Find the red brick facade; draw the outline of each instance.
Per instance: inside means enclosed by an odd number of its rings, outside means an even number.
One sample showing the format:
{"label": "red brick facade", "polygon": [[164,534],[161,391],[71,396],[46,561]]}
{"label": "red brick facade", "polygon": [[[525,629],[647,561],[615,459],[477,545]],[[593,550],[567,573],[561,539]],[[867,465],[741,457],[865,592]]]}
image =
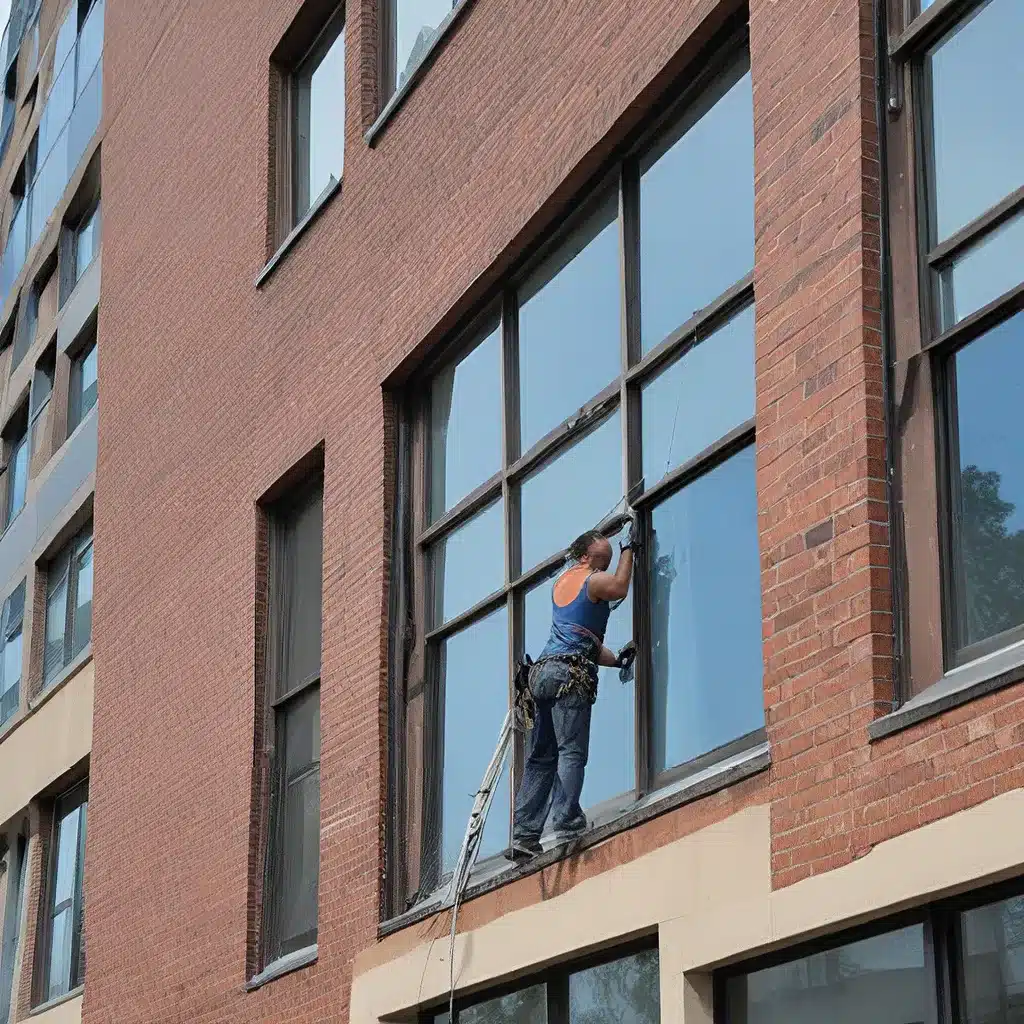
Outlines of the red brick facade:
{"label": "red brick facade", "polygon": [[[253,286],[267,252],[269,59],[298,2],[193,4],[108,0],[105,69],[102,409],[96,503],[95,702],[86,881],[86,1023],[345,1021],[353,957],[377,938],[387,735],[388,546],[393,414],[381,387],[441,339],[569,202],[658,99],[682,81],[703,47],[739,4],[709,0],[559,3],[517,8],[492,0],[473,0],[429,70],[370,148],[362,136],[376,115],[377,0],[349,0],[344,185],[263,286]],[[648,822],[546,874],[560,888],[756,803],[772,803],[773,882],[780,887],[850,861],[883,839],[1018,785],[1024,711],[1019,690],[1005,691],[872,745],[866,728],[894,698],[879,274],[879,177],[870,0],[749,0],[755,127],[758,483],[770,772]],[[319,963],[248,993],[256,612],[257,499],[321,441],[325,452]],[[466,906],[466,929],[536,897],[517,882]]]}

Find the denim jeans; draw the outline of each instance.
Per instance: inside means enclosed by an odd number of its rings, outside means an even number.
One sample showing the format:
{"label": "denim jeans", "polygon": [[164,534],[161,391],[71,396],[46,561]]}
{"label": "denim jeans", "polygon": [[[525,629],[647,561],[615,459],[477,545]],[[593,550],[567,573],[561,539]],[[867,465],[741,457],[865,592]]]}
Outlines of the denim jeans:
{"label": "denim jeans", "polygon": [[554,695],[565,679],[566,667],[558,662],[545,662],[538,666],[530,680],[535,706],[534,724],[528,738],[525,764],[515,806],[513,834],[515,839],[539,838],[549,814],[553,828],[559,831],[582,831],[586,826],[586,819],[579,803],[588,755],[592,705],[586,696],[573,693],[556,699]]}

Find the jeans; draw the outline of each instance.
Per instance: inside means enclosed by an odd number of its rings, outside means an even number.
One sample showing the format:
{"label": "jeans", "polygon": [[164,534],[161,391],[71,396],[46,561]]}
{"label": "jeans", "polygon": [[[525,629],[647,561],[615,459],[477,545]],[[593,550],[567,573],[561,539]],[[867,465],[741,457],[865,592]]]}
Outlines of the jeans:
{"label": "jeans", "polygon": [[588,755],[592,705],[586,696],[572,693],[556,699],[554,695],[565,678],[565,666],[555,662],[545,662],[538,666],[530,680],[535,706],[534,724],[528,737],[525,765],[515,805],[513,835],[515,839],[539,839],[550,811],[552,826],[558,831],[571,832],[583,831],[587,822],[579,803]]}

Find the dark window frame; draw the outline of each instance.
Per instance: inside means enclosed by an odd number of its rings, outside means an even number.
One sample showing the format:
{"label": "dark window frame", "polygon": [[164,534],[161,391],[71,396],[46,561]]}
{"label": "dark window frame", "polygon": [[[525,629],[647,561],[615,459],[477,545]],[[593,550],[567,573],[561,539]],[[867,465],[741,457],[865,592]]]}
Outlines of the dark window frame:
{"label": "dark window frame", "polygon": [[[16,695],[14,708],[4,716],[0,705],[0,727],[16,715],[19,708],[26,665],[25,656],[24,617],[27,581],[23,579],[19,585],[9,594],[3,603],[0,621],[0,684],[4,685],[3,694],[13,691]],[[7,687],[2,674],[7,646],[19,633],[22,637],[22,649],[18,680],[13,686]]]}
{"label": "dark window frame", "polygon": [[379,7],[381,17],[379,29],[380,33],[380,59],[378,67],[378,83],[380,91],[380,110],[384,109],[393,96],[404,89],[409,81],[417,76],[418,70],[460,8],[468,4],[472,0],[448,0],[450,7],[448,12],[435,28],[435,36],[417,62],[408,68],[408,76],[405,82],[399,84],[398,77],[401,70],[397,65],[398,7],[405,0],[381,0]]}
{"label": "dark window frame", "polygon": [[[38,919],[38,933],[34,963],[36,981],[33,1004],[37,1006],[74,991],[83,984],[84,938],[84,858],[87,829],[88,779],[84,779],[68,789],[54,800],[51,808],[49,841],[46,853],[46,870]],[[71,899],[55,906],[59,848],[59,825],[62,818],[77,807],[81,807],[76,855],[76,875]],[[53,934],[53,920],[67,907],[71,907],[74,924],[69,985],[65,992],[50,996],[50,974]]]}
{"label": "dark window frame", "polygon": [[[898,683],[899,697],[906,700],[942,679],[946,673],[1024,639],[1024,624],[972,644],[961,642],[963,609],[957,581],[958,539],[954,521],[958,454],[954,361],[957,352],[1024,308],[1024,281],[948,327],[949,310],[943,310],[938,276],[952,260],[1024,211],[1024,187],[1020,187],[941,242],[935,244],[934,214],[930,207],[929,184],[934,175],[930,118],[931,94],[925,63],[928,50],[979,10],[988,0],[936,0],[921,13],[918,0],[887,0],[889,52],[886,135],[893,279],[892,298],[893,322],[907,327],[895,332],[892,356],[897,410],[896,463],[897,503],[903,514],[901,558],[906,562],[907,591],[897,612],[905,618],[907,638]],[[912,461],[901,454],[914,449]]]}
{"label": "dark window frame", "polygon": [[320,758],[308,763],[300,774],[289,780],[285,777],[287,762],[284,740],[286,714],[302,699],[315,691],[319,700],[322,672],[322,617],[321,622],[321,650],[318,654],[317,673],[280,692],[279,680],[284,678],[285,648],[288,640],[289,624],[285,610],[290,604],[290,588],[295,579],[285,568],[286,518],[310,500],[319,500],[323,512],[324,480],[322,465],[265,508],[268,546],[266,638],[265,706],[262,727],[264,746],[268,753],[265,782],[268,789],[262,871],[263,880],[258,969],[262,970],[284,957],[316,945],[318,941],[319,903],[317,898],[317,921],[294,948],[284,948],[285,940],[280,933],[280,909],[275,895],[284,887],[281,875],[284,869],[284,794],[287,786],[320,771]]}
{"label": "dark window frame", "polygon": [[[629,958],[653,950],[660,953],[658,937],[655,933],[571,961],[560,963],[505,984],[487,988],[468,997],[456,998],[454,1003],[456,1024],[460,1013],[475,1006],[542,984],[546,986],[547,1013],[546,1024],[569,1024],[569,977],[574,974]],[[421,1010],[417,1018],[418,1024],[434,1024],[438,1015],[448,1013],[449,1003],[447,998],[443,1002]]]}
{"label": "dark window frame", "polygon": [[[71,290],[77,285],[88,268],[94,262],[100,251],[102,236],[102,224],[101,199],[98,195],[77,220],[72,230],[71,247],[72,277]],[[80,260],[79,246],[86,227],[94,224],[94,240],[92,254],[88,262],[83,265]]]}
{"label": "dark window frame", "polygon": [[[71,354],[69,379],[68,410],[66,428],[66,435],[70,436],[84,420],[98,401],[98,343],[96,319],[94,317],[84,333],[81,341]],[[84,389],[82,385],[85,361],[95,351],[97,359],[97,395],[87,409],[82,408]]]}
{"label": "dark window frame", "polygon": [[[90,621],[90,635],[79,648],[75,650],[75,632],[80,564],[84,556],[93,551],[93,524],[91,518],[80,530],[63,545],[46,564],[43,628],[42,688],[46,690],[91,643],[91,616]],[[47,627],[49,623],[50,594],[62,583],[66,585],[64,609],[65,619],[61,662],[48,675],[45,656]],[[54,574],[55,567],[59,567],[59,572]]]}
{"label": "dark window frame", "polygon": [[16,959],[21,938],[21,925],[24,912],[28,875],[28,824],[24,821],[7,832],[6,840],[10,857],[8,873],[4,880],[7,890],[4,909],[2,936],[0,940],[0,1021],[8,1021],[12,1003]]}
{"label": "dark window frame", "polygon": [[[649,541],[652,509],[756,441],[753,417],[656,481],[642,480],[640,394],[643,384],[755,302],[753,269],[643,354],[640,335],[639,274],[639,171],[641,159],[670,128],[687,118],[716,84],[740,68],[741,75],[750,69],[745,28],[732,35],[679,95],[647,124],[641,134],[616,154],[609,168],[509,278],[497,299],[492,299],[451,342],[425,363],[406,388],[400,412],[409,432],[409,464],[399,471],[410,481],[399,502],[397,543],[410,570],[399,612],[415,633],[393,674],[394,710],[391,745],[400,744],[403,753],[394,758],[392,866],[388,899],[392,916],[433,891],[443,881],[441,829],[434,836],[422,823],[438,819],[443,783],[444,692],[436,653],[441,643],[503,607],[509,609],[509,703],[512,699],[511,667],[524,652],[524,594],[550,576],[565,559],[564,548],[533,566],[521,566],[519,483],[620,412],[630,502],[641,518],[645,540]],[[602,204],[613,189],[618,203],[620,285],[626,290],[621,329],[620,372],[613,381],[524,452],[519,451],[517,317],[517,290]],[[436,374],[473,349],[495,323],[500,326],[503,399],[502,463],[499,470],[432,522],[429,518],[430,383]],[[504,503],[505,584],[438,626],[431,610],[432,575],[428,550],[498,499]],[[765,742],[766,730],[762,727],[723,746],[655,775],[645,726],[651,715],[651,667],[649,653],[636,659],[635,787],[597,809],[625,807],[708,766]],[[636,562],[631,593],[634,626],[641,652],[650,626],[648,571],[644,557]],[[512,756],[513,791],[522,772],[522,737],[516,738]],[[411,764],[404,755],[413,735],[423,752],[423,764]],[[422,695],[422,709],[410,714],[410,705]]]}
{"label": "dark window frame", "polygon": [[960,914],[1024,895],[1024,878],[1019,877],[975,889],[806,940],[747,959],[715,971],[713,975],[713,1024],[738,1024],[729,1017],[726,989],[729,979],[748,975],[758,971],[794,962],[807,957],[920,924],[924,929],[925,970],[931,973],[925,982],[934,988],[937,1001],[935,1018],[927,1024],[968,1024],[962,1000],[964,991],[962,966],[964,950]]}
{"label": "dark window frame", "polygon": [[[3,459],[2,473],[3,483],[2,531],[6,531],[24,508],[27,499],[30,465],[28,402],[24,401],[20,405],[4,429],[2,437]],[[12,467],[16,466],[17,460],[23,449],[25,453],[25,493],[19,506],[15,509],[13,505],[14,497]]]}

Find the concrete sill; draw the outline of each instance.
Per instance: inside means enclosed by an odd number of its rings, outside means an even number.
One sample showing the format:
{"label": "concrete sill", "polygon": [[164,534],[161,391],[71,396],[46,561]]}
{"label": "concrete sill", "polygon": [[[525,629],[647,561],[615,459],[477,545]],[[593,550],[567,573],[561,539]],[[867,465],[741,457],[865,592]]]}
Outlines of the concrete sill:
{"label": "concrete sill", "polygon": [[[476,865],[461,903],[502,887],[512,881],[538,872],[566,858],[677,808],[759,774],[769,768],[771,761],[769,743],[762,742],[684,778],[619,809],[607,820],[588,830],[583,837],[569,844],[556,843],[549,837],[544,837],[545,852],[524,863],[515,866],[500,855]],[[443,887],[400,915],[380,923],[377,937],[383,938],[432,916],[445,908]]]}
{"label": "concrete sill", "polygon": [[444,42],[451,33],[463,13],[470,5],[473,0],[460,0],[441,23],[433,39],[405,81],[391,96],[372,125],[364,134],[364,141],[372,147],[387,125],[425,74],[436,57]]}
{"label": "concrete sill", "polygon": [[43,1014],[52,1009],[62,1004],[82,996],[84,992],[84,985],[81,985],[64,994],[53,998],[32,1008],[29,1013],[29,1017]]}
{"label": "concrete sill", "polygon": [[257,289],[261,287],[324,209],[328,203],[341,189],[341,180],[332,177],[329,183],[312,203],[308,211],[289,233],[273,255],[256,277],[254,284]]}
{"label": "concrete sill", "polygon": [[894,711],[870,723],[868,727],[869,738],[873,741],[879,740],[955,708],[1018,682],[1024,679],[1024,640],[1013,645],[949,671],[940,680],[917,695]]}
{"label": "concrete sill", "polygon": [[318,958],[318,944],[313,944],[279,958],[268,965],[262,971],[247,982],[245,986],[246,991],[253,991],[274,980],[287,974],[315,963]]}
{"label": "concrete sill", "polygon": [[54,680],[49,683],[37,694],[28,701],[29,713],[34,712],[70,681],[92,658],[92,647],[90,642],[62,671]]}

